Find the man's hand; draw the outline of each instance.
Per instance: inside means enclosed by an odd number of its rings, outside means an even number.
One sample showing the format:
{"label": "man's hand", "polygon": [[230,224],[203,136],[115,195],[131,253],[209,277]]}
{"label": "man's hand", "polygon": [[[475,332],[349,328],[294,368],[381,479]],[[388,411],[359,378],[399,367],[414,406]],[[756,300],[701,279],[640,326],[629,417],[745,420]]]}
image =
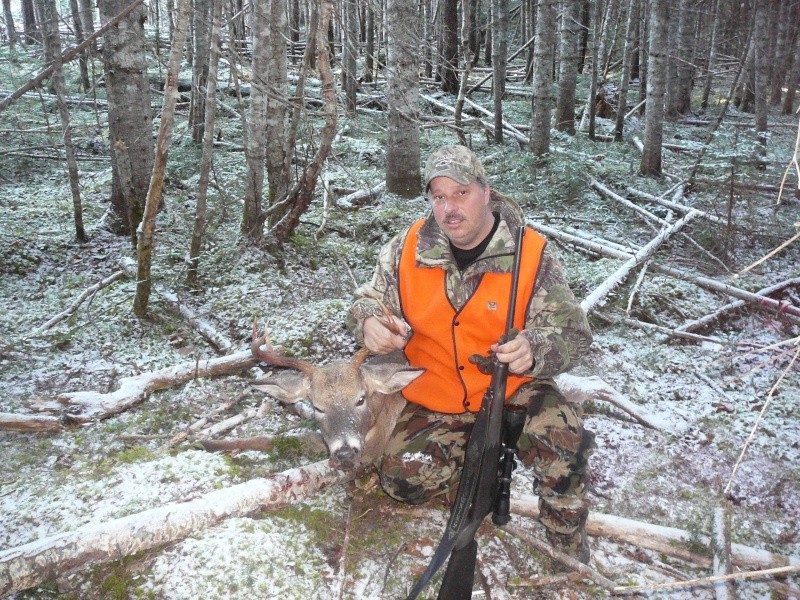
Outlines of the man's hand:
{"label": "man's hand", "polygon": [[376,354],[386,354],[396,350],[402,350],[408,342],[411,332],[409,326],[401,319],[395,316],[384,317],[391,320],[397,331],[404,332],[403,335],[391,331],[387,326],[374,316],[370,316],[365,319],[363,323],[363,334],[365,346],[371,351]]}
{"label": "man's hand", "polygon": [[522,374],[532,368],[534,363],[534,359],[532,349],[528,340],[525,336],[519,334],[511,340],[503,344],[493,344],[490,349],[495,353],[498,360],[509,364],[509,372],[517,374]]}

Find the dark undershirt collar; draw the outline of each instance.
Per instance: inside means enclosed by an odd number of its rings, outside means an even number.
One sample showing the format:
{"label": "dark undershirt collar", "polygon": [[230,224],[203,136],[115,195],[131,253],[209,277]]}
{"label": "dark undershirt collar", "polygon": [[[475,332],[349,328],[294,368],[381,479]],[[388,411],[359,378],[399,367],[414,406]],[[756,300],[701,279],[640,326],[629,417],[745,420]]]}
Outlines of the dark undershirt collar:
{"label": "dark undershirt collar", "polygon": [[494,220],[494,224],[488,235],[476,246],[470,249],[459,249],[450,242],[449,244],[451,251],[459,270],[463,271],[483,253],[497,230],[500,220],[500,216],[498,212],[493,212]]}

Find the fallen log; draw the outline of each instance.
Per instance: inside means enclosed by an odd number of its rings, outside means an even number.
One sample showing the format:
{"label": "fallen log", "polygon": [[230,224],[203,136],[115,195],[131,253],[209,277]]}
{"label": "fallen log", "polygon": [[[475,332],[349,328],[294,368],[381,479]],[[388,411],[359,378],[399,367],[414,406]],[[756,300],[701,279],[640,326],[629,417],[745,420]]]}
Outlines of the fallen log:
{"label": "fallen log", "polygon": [[[685,323],[675,328],[675,332],[693,332],[706,326],[728,313],[746,305],[745,300],[738,300],[721,307],[713,312],[694,320]],[[800,286],[800,278],[793,278],[759,290],[755,293],[760,296],[767,296],[788,287],[795,286]]]}
{"label": "fallen log", "polygon": [[671,226],[662,230],[657,236],[632,256],[602,284],[596,288],[581,302],[581,306],[588,315],[596,306],[600,306],[607,295],[623,282],[628,277],[632,270],[653,255],[660,245],[681,229],[696,216],[696,212],[691,212]]}
{"label": "fallen log", "polygon": [[60,417],[47,415],[37,415],[13,413],[0,413],[0,430],[27,432],[58,432],[63,431],[65,427],[63,421]]}
{"label": "fallen log", "polygon": [[271,511],[303,501],[329,486],[346,482],[359,476],[361,471],[346,472],[333,469],[325,460],[209,493],[192,501],[159,507],[100,524],[88,524],[71,531],[50,536],[0,552],[0,596],[6,596],[82,569],[90,563],[99,564],[116,561],[128,556],[183,539],[192,533],[214,525],[230,517],[243,517],[259,511]]}
{"label": "fallen log", "polygon": [[198,378],[232,374],[256,365],[257,361],[252,355],[250,349],[219,358],[191,361],[158,370],[124,378],[120,380],[117,391],[105,393],[87,391],[69,392],[58,395],[54,398],[37,398],[32,401],[31,408],[41,412],[63,412],[70,420],[81,423],[107,418],[122,412],[148,397],[151,393],[179,385]]}
{"label": "fallen log", "polygon": [[558,551],[544,541],[540,540],[525,530],[511,522],[500,527],[515,536],[545,555],[562,563],[574,571],[589,579],[598,585],[610,591],[617,587],[615,583],[574,558],[568,555]]}
{"label": "fallen log", "polygon": [[[761,308],[765,308],[794,317],[796,321],[800,318],[800,308],[788,302],[781,302],[709,278],[694,275],[682,270],[665,266],[652,262],[650,268],[680,280],[687,281],[711,291],[739,298]],[[529,225],[542,233],[563,241],[577,245],[608,257],[626,260],[632,259],[632,254],[612,248],[608,245],[588,240],[576,235],[568,234],[546,225],[532,220],[528,220]]]}
{"label": "fallen log", "polygon": [[[713,577],[720,577],[732,574],[730,527],[730,511],[725,498],[718,495],[717,503],[714,507],[712,518],[712,530],[711,547],[713,554],[712,567]],[[734,600],[736,597],[732,581],[723,579],[714,584],[714,588],[716,600]],[[717,491],[720,492],[721,486],[717,486]]]}
{"label": "fallen log", "polygon": [[[705,567],[711,567],[711,555],[699,554],[688,549],[696,546],[698,541],[707,548],[711,545],[709,537],[671,527],[657,525],[617,516],[594,512],[590,512],[586,525],[586,531],[591,536],[607,538],[616,542],[631,544],[640,548],[651,550]],[[760,570],[778,568],[800,564],[798,557],[788,557],[736,543],[731,543],[731,558],[735,566],[750,570]],[[538,497],[531,495],[524,495],[519,497],[511,496],[511,512],[535,519],[539,516]]]}
{"label": "fallen log", "polygon": [[560,391],[572,402],[582,403],[589,400],[594,401],[600,400],[608,402],[629,414],[641,424],[649,428],[661,431],[672,431],[668,424],[649,414],[641,407],[633,403],[599,377],[595,376],[589,377],[578,377],[565,372],[553,378]]}
{"label": "fallen log", "polygon": [[66,309],[53,317],[34,331],[32,335],[39,335],[70,316],[76,311],[85,300],[92,297],[100,290],[114,282],[126,276],[126,272],[124,269],[116,272],[88,288]]}

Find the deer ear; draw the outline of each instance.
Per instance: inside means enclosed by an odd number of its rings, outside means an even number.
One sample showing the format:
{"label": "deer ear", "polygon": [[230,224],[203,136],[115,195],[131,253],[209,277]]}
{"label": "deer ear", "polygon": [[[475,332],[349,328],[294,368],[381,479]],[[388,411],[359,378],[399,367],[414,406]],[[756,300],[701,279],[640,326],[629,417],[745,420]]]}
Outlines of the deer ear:
{"label": "deer ear", "polygon": [[310,388],[310,383],[308,377],[301,373],[290,371],[286,371],[256,381],[252,386],[253,388],[264,392],[274,397],[285,404],[292,404],[307,398]]}
{"label": "deer ear", "polygon": [[411,368],[406,365],[387,363],[385,364],[366,364],[361,367],[362,380],[367,393],[376,393],[389,394],[397,392],[401,390],[422,374],[426,370]]}

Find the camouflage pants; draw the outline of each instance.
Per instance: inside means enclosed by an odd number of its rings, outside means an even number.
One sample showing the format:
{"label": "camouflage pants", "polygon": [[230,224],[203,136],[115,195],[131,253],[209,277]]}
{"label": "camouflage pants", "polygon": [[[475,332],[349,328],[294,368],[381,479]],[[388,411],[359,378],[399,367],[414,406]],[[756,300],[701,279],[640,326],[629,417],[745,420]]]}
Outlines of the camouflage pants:
{"label": "camouflage pants", "polygon": [[[566,534],[573,533],[584,523],[588,512],[586,493],[588,459],[595,447],[593,433],[583,428],[580,407],[568,403],[550,380],[538,380],[522,386],[507,403],[526,407],[527,419],[517,446],[517,456],[526,467],[532,468],[537,478],[534,491],[540,495],[540,521],[551,531]],[[410,402],[400,416],[379,465],[381,485],[388,494],[397,500],[413,504],[419,504],[442,495],[452,504],[463,464],[466,443],[476,417],[475,413],[452,414],[436,413]]]}

